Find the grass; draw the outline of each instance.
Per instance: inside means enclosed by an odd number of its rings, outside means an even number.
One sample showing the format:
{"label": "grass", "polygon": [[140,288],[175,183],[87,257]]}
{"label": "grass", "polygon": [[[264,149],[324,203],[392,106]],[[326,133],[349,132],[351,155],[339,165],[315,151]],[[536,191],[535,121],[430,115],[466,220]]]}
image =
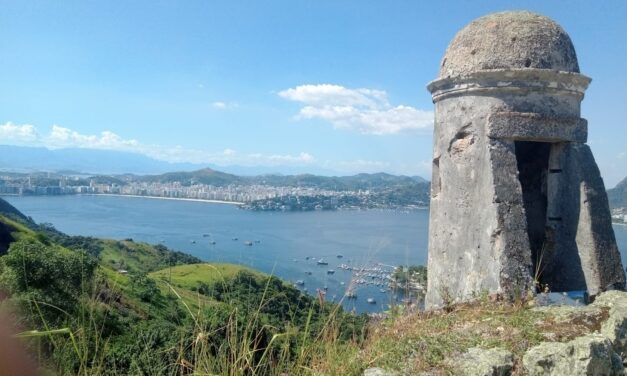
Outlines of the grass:
{"label": "grass", "polygon": [[[66,367],[78,362],[78,367],[70,368],[82,375],[107,375],[106,363],[116,354],[110,351],[114,345],[102,334],[104,330],[102,316],[116,314],[121,323],[155,319],[168,320],[162,310],[176,304],[191,320],[177,324],[183,325],[179,344],[159,351],[175,353],[177,374],[262,375],[277,375],[286,373],[292,375],[359,375],[368,367],[378,367],[410,374],[425,372],[436,374],[458,374],[451,361],[471,347],[493,348],[498,347],[512,351],[515,357],[515,374],[522,375],[521,358],[528,349],[544,341],[566,341],[598,329],[601,321],[607,319],[607,311],[584,316],[565,314],[490,301],[485,297],[471,304],[454,305],[445,311],[421,312],[399,309],[380,321],[371,321],[365,342],[358,339],[339,341],[338,335],[342,322],[334,312],[325,312],[311,306],[308,319],[298,325],[288,325],[279,331],[263,319],[264,305],[273,303],[266,295],[269,284],[265,288],[259,304],[247,308],[247,322],[238,321],[237,317],[243,313],[196,291],[200,284],[214,285],[224,283],[245,270],[261,280],[268,276],[243,266],[228,264],[188,264],[164,268],[163,254],[150,245],[129,241],[105,241],[100,256],[100,271],[103,279],[93,285],[93,291],[87,292],[77,317],[71,317],[66,325],[56,328],[43,321],[41,330],[23,332],[17,336],[35,342],[48,341],[53,354],[65,354]],[[142,301],[136,293],[131,276],[118,272],[122,267],[134,273],[146,273],[148,278],[156,282],[162,297],[159,301]],[[14,221],[0,216],[0,220],[15,230],[12,234],[16,239],[31,238],[46,244],[39,234]],[[213,307],[227,312],[217,328],[206,321]],[[258,346],[260,333],[268,328],[272,334],[267,347]],[[312,328],[312,318],[325,314],[322,328]],[[224,333],[225,342],[215,343],[217,332]],[[154,352],[143,354],[141,349],[133,357],[154,356]],[[63,252],[73,252],[54,244],[49,245]],[[68,369],[50,366],[61,374]],[[297,354],[291,353],[295,344],[299,345]],[[101,298],[104,290],[108,291],[108,299]],[[133,343],[140,340],[133,337],[125,337]],[[149,368],[142,368],[144,373],[151,373]]]}
{"label": "grass", "polygon": [[131,272],[140,272],[147,273],[163,266],[157,260],[157,254],[153,246],[143,243],[125,240],[124,241],[106,240],[102,240],[103,249],[100,255],[100,259],[104,265],[109,265],[113,268],[127,270]]}
{"label": "grass", "polygon": [[209,263],[199,264],[179,265],[171,268],[167,268],[154,272],[149,273],[149,277],[158,280],[167,281],[171,284],[178,287],[187,289],[196,288],[201,283],[210,284],[221,283],[236,276],[240,271],[247,271],[260,277],[267,276],[267,275],[244,266],[232,264]]}

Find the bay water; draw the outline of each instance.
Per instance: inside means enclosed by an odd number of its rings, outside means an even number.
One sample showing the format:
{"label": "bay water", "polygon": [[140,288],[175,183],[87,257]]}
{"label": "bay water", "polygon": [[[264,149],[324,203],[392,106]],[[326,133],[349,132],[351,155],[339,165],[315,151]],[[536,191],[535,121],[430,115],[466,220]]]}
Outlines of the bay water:
{"label": "bay water", "polygon": [[[339,301],[351,284],[353,273],[337,267],[342,264],[353,267],[360,267],[389,269],[399,265],[426,265],[428,237],[428,210],[400,211],[370,210],[295,212],[254,212],[240,209],[234,205],[187,201],[115,196],[72,195],[68,196],[7,196],[3,198],[39,223],[51,223],[59,230],[71,235],[91,236],[121,240],[129,238],[154,244],[163,244],[170,248],[191,254],[205,261],[243,264],[292,282],[303,282],[297,286],[311,294],[326,287],[326,299]],[[381,286],[365,284],[353,285],[358,299],[344,299],[342,303],[345,309],[361,312],[383,312],[392,303],[402,298]],[[623,265],[627,265],[627,226],[614,225]],[[366,282],[376,282],[366,275]],[[367,298],[372,298],[376,303],[367,303]],[[317,264],[321,259],[329,265]]]}

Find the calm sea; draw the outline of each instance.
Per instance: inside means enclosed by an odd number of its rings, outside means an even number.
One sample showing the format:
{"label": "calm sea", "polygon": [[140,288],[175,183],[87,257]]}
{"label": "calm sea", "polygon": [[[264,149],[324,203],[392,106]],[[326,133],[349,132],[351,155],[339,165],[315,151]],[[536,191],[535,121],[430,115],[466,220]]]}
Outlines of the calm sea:
{"label": "calm sea", "polygon": [[[426,264],[428,231],[428,210],[404,212],[392,211],[350,211],[294,213],[245,211],[231,205],[197,202],[109,196],[77,196],[3,197],[35,221],[52,223],[57,229],[69,234],[118,239],[130,238],[155,244],[161,243],[171,248],[189,253],[209,262],[227,262],[244,264],[293,282],[302,280],[309,293],[314,293],[319,288],[328,287],[327,298],[343,296],[351,279],[352,273],[337,268],[339,264],[373,267],[378,263],[393,266],[399,265]],[[345,308],[359,312],[379,312],[387,308],[394,297],[377,286],[363,284],[356,287],[357,300],[344,300]],[[614,226],[624,265],[627,265],[627,226]],[[318,259],[323,259],[329,265],[317,265]],[[373,298],[377,304],[367,304],[366,298]],[[254,242],[252,246],[245,245],[246,241]]]}

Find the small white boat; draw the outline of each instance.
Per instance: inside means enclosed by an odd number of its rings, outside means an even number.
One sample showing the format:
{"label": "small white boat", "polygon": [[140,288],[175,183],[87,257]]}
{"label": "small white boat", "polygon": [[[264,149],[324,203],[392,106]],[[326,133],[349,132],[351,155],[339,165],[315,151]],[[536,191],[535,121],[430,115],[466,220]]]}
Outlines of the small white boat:
{"label": "small white boat", "polygon": [[322,258],[318,260],[317,263],[319,265],[328,265],[328,262],[324,261]]}
{"label": "small white boat", "polygon": [[374,298],[368,298],[367,301],[367,303],[372,304],[376,304],[376,302]]}
{"label": "small white boat", "polygon": [[251,241],[246,241],[243,243],[247,246],[252,246],[253,244],[253,242]]}
{"label": "small white boat", "polygon": [[305,284],[306,283],[302,280],[297,280],[296,282],[296,286],[297,285],[301,286]]}
{"label": "small white boat", "polygon": [[192,244],[195,244],[197,242],[194,240],[190,240],[191,245]]}

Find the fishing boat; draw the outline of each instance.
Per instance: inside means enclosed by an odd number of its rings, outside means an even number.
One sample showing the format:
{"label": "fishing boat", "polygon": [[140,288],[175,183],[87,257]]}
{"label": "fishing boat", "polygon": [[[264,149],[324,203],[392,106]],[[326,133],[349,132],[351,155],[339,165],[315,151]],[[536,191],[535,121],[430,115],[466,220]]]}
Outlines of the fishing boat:
{"label": "fishing boat", "polygon": [[191,245],[192,244],[195,244],[197,242],[194,240],[190,240]]}
{"label": "fishing boat", "polygon": [[212,245],[215,245],[216,243],[216,241],[210,241],[211,246]]}
{"label": "fishing boat", "polygon": [[253,242],[251,241],[245,241],[244,244],[248,246],[252,246],[253,244]]}
{"label": "fishing boat", "polygon": [[338,258],[343,258],[343,255],[342,254],[338,254],[337,257]]}
{"label": "fishing boat", "polygon": [[206,233],[202,235],[204,238],[205,236],[205,238],[210,236],[211,235]]}
{"label": "fishing boat", "polygon": [[237,241],[239,239],[237,237],[233,237],[232,239],[233,241]]}
{"label": "fishing boat", "polygon": [[324,261],[322,258],[318,260],[317,263],[319,265],[328,265],[328,262]]}
{"label": "fishing boat", "polygon": [[334,274],[335,272],[335,270],[329,269],[327,272],[327,274]]}

